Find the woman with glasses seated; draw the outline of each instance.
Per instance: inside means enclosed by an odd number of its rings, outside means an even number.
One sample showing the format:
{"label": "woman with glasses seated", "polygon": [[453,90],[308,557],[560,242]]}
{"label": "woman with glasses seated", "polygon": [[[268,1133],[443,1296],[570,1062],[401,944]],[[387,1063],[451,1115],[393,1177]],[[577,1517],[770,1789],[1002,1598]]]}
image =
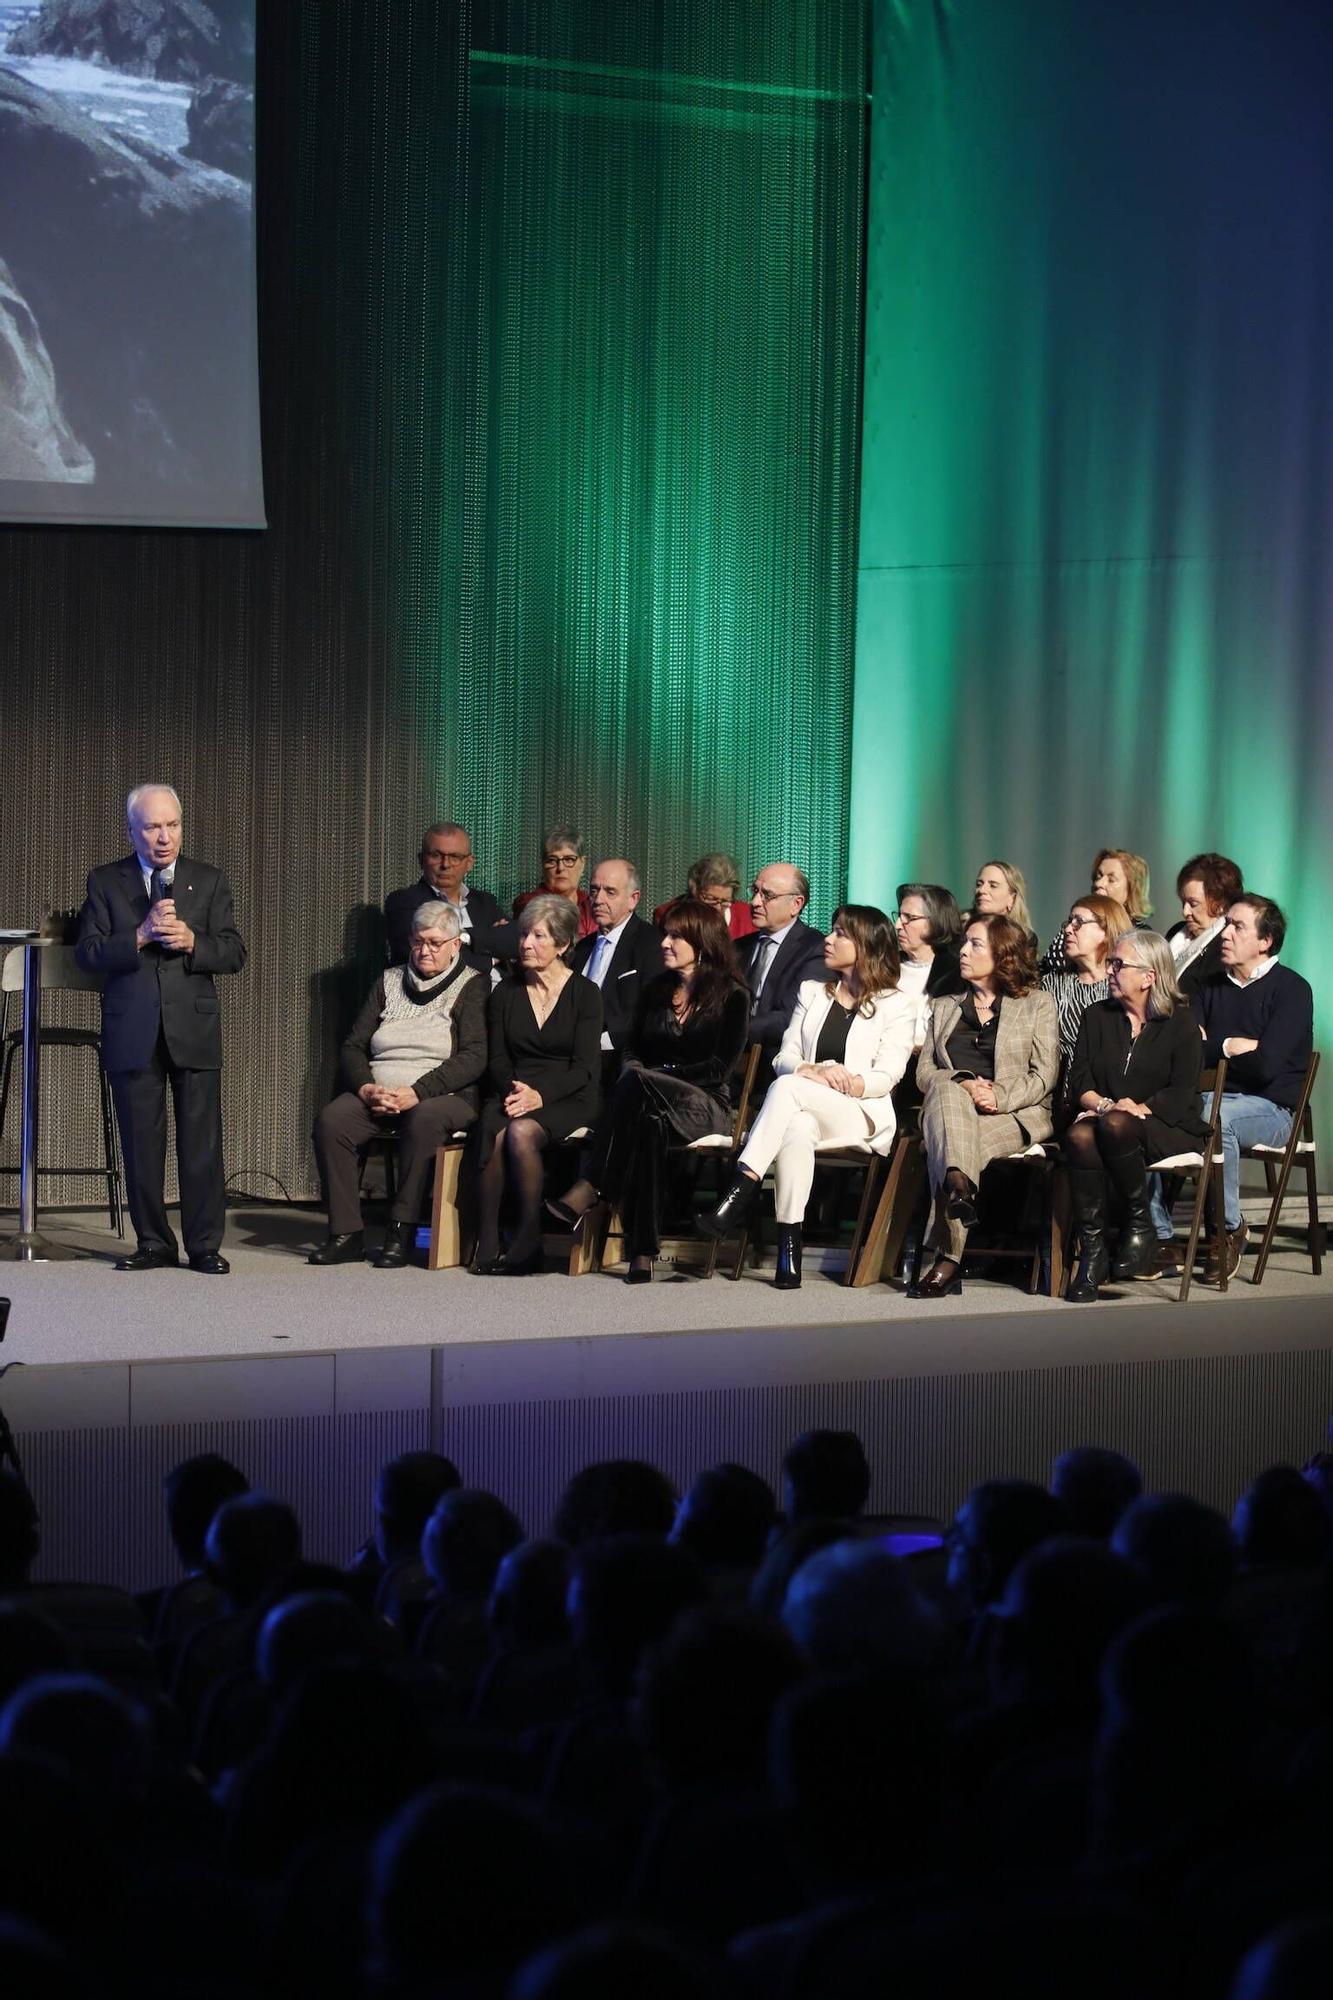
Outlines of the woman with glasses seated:
{"label": "woman with glasses seated", "polygon": [[929,1012],[926,1002],[942,992],[962,992],[959,968],[959,945],[964,921],[951,891],[937,884],[902,883],[897,887],[897,908],[892,916],[900,960],[899,990],[919,1003],[919,1028],[915,1046],[922,1044]]}
{"label": "woman with glasses seated", "polygon": [[[1104,898],[1124,909],[1126,924],[1139,928],[1149,928],[1152,907],[1149,897],[1149,869],[1146,859],[1127,850],[1102,849],[1096,856],[1091,871],[1092,895]],[[1052,939],[1041,962],[1042,975],[1065,970],[1065,926]]]}
{"label": "woman with glasses seated", "polygon": [[969,1229],[977,1220],[976,1197],[982,1171],[990,1160],[1015,1154],[1052,1134],[1052,1101],[1059,1074],[1058,1018],[1053,997],[1039,987],[1034,945],[1025,927],[1007,915],[973,916],[959,949],[963,996],[942,995],[933,1002],[929,1030],[917,1064],[917,1080],[923,1095],[921,1130],[935,1202],[934,1264],[908,1295],[930,1300],[961,1292],[960,1269]]}
{"label": "woman with glasses seated", "polygon": [[1113,941],[1129,928],[1131,919],[1122,904],[1095,893],[1074,904],[1060,934],[1062,969],[1043,971],[1041,984],[1055,999],[1059,1024],[1062,1081],[1067,1077],[1082,1018],[1090,1006],[1109,998],[1107,962]]}
{"label": "woman with glasses seated", "polygon": [[[751,934],[755,928],[747,904],[741,895],[741,879],[739,865],[735,857],[721,850],[702,855],[688,869],[685,899],[707,903],[719,911],[733,941]],[[660,930],[666,911],[672,906],[670,900],[653,911],[653,925]]]}
{"label": "woman with glasses seated", "polygon": [[556,895],[569,902],[577,913],[578,925],[576,939],[591,936],[597,928],[587,893],[580,885],[586,864],[585,845],[577,829],[568,824],[558,824],[547,831],[543,838],[542,881],[540,886],[519,895],[513,903],[513,914],[517,918],[536,896]]}
{"label": "woman with glasses seated", "polygon": [[802,1227],[820,1144],[868,1144],[874,1153],[889,1153],[897,1126],[892,1094],[911,1057],[918,1014],[917,1002],[898,990],[898,951],[888,917],[875,907],[848,904],[837,910],[823,948],[825,979],[804,982],[774,1063],[775,1076],[738,1161],[738,1173],[715,1210],[698,1224],[704,1234],[719,1238],[733,1230],[753,1206],[766,1172],[773,1167],[778,1238],[775,1287],[789,1290],[801,1284]]}
{"label": "woman with glasses seated", "polygon": [[629,1261],[627,1283],[648,1283],[660,1244],[666,1162],[669,1146],[728,1131],[733,1118],[729,1078],[747,1043],[750,995],[737,971],[732,945],[719,912],[707,904],[682,898],[663,913],[663,972],[642,993],[617,1083],[592,1141],[588,1174],[549,1206],[559,1218],[576,1228],[600,1200],[620,1209]]}
{"label": "woman with glasses seated", "polygon": [[[1206,1135],[1198,1086],[1204,1051],[1200,1034],[1180,987],[1170,945],[1158,932],[1130,928],[1119,934],[1108,962],[1110,996],[1083,1016],[1066,1086],[1076,1114],[1063,1139],[1073,1210],[1079,1233],[1079,1263],[1067,1297],[1076,1302],[1093,1301],[1108,1278],[1127,1279],[1155,1277],[1157,1244],[1149,1207],[1148,1162],[1199,1148]],[[1108,1190],[1114,1190],[1124,1210],[1116,1259],[1112,1264],[1107,1243]]]}

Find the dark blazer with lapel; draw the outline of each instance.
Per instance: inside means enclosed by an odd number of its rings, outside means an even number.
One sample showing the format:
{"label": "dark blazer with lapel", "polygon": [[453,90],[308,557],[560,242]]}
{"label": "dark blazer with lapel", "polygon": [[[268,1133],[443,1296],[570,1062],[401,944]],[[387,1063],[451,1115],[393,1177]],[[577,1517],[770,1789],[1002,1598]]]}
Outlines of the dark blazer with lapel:
{"label": "dark blazer with lapel", "polygon": [[[822,974],[824,936],[798,918],[792,925],[774,957],[760,995],[751,1014],[749,1026],[751,1040],[761,1042],[770,1059],[779,1047],[788,1021],[794,1009],[802,982]],[[751,967],[760,939],[769,934],[757,931],[736,943],[736,956],[743,977],[749,984]]]}
{"label": "dark blazer with lapel", "polygon": [[[461,959],[476,969],[489,971],[493,955],[513,956],[515,947],[501,950],[504,940],[494,940],[491,935],[495,926],[506,924],[505,914],[496,898],[485,891],[468,885],[467,907],[471,928],[464,936]],[[384,905],[388,962],[392,965],[406,964],[409,953],[412,920],[417,908],[434,899],[434,891],[420,878],[415,884],[391,892]],[[516,937],[515,926],[509,925],[509,933]]]}
{"label": "dark blazer with lapel", "polygon": [[135,1070],[149,1063],[161,1025],[172,1061],[182,1068],[219,1069],[222,1063],[220,1012],[213,976],[239,972],[245,963],[246,949],[235,924],[231,889],[222,870],[181,854],[175,864],[172,893],[178,917],[195,932],[195,947],[188,953],[171,952],[156,944],[139,949],[134,934],[150,908],[140,866],[135,855],[92,870],[78,924],[76,958],[83,971],[102,977],[102,1061],[109,1074]]}
{"label": "dark blazer with lapel", "polygon": [[[614,950],[602,983],[603,1028],[616,1052],[625,1049],[640,997],[649,981],[663,972],[660,934],[647,922],[632,912]],[[577,941],[570,958],[575,971],[585,975],[598,938],[596,934]]]}

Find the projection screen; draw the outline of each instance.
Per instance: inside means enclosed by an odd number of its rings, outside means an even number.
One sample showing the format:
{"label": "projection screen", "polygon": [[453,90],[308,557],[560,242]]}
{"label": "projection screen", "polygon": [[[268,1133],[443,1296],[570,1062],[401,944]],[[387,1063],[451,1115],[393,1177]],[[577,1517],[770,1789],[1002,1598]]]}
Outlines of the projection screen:
{"label": "projection screen", "polygon": [[33,523],[264,527],[257,382],[254,229],[254,0],[0,0],[0,519]]}

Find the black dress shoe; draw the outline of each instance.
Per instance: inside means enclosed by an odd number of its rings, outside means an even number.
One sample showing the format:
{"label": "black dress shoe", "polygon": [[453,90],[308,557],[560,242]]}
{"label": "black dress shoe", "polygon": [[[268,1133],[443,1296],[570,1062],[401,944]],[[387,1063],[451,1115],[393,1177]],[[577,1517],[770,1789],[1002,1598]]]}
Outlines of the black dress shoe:
{"label": "black dress shoe", "polygon": [[188,1259],[190,1269],[197,1273],[207,1275],[222,1275],[229,1274],[231,1268],[228,1260],[217,1251],[193,1256]]}
{"label": "black dress shoe", "polygon": [[976,1191],[963,1174],[950,1172],[945,1184],[945,1212],[947,1217],[969,1229],[976,1225],[978,1218],[976,1203]]}
{"label": "black dress shoe", "polygon": [[543,1253],[540,1247],[523,1257],[515,1258],[508,1254],[501,1257],[493,1270],[492,1275],[509,1276],[523,1276],[539,1274],[545,1269],[545,1262]]}
{"label": "black dress shoe", "polygon": [[364,1255],[364,1232],[359,1231],[330,1234],[307,1258],[308,1263],[318,1266],[326,1266],[361,1261]]}
{"label": "black dress shoe", "polygon": [[907,1288],[906,1296],[915,1299],[930,1300],[944,1297],[961,1295],[962,1284],[958,1266],[949,1259],[936,1260],[922,1281]]}
{"label": "black dress shoe", "polygon": [[117,1272],[139,1272],[167,1268],[179,1268],[179,1258],[175,1251],[156,1250],[140,1247],[134,1252],[116,1260],[114,1268]]}
{"label": "black dress shoe", "polygon": [[373,1268],[382,1270],[403,1268],[409,1264],[415,1245],[415,1229],[411,1224],[391,1222],[388,1226],[381,1250],[373,1260]]}
{"label": "black dress shoe", "polygon": [[499,1253],[494,1256],[485,1258],[478,1256],[474,1257],[469,1267],[471,1274],[483,1276],[495,1275],[499,1269],[501,1261]]}
{"label": "black dress shoe", "polygon": [[646,1284],[651,1282],[653,1276],[652,1263],[649,1261],[643,1264],[632,1263],[626,1273],[624,1282],[633,1285]]}

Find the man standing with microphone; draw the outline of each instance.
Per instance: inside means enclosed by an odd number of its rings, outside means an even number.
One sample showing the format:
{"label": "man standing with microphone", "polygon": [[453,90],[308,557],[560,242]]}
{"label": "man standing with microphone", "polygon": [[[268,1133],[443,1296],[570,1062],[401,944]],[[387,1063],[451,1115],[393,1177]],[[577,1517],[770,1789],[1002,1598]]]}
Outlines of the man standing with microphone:
{"label": "man standing with microphone", "polygon": [[132,855],[92,870],[78,926],[77,961],[86,972],[102,977],[102,1059],[114,1097],[137,1249],[116,1262],[115,1270],[136,1272],[176,1266],[180,1258],[165,1205],[166,1093],[169,1084],[174,1104],[182,1231],[190,1269],[205,1274],[226,1274],[230,1266],[220,1253],[225,1217],[220,1078],[222,1055],[220,1017],[213,975],[240,972],[246,946],[235,926],[231,890],[221,869],[182,856],[182,804],[172,787],[155,783],[137,786],[126,799]]}

